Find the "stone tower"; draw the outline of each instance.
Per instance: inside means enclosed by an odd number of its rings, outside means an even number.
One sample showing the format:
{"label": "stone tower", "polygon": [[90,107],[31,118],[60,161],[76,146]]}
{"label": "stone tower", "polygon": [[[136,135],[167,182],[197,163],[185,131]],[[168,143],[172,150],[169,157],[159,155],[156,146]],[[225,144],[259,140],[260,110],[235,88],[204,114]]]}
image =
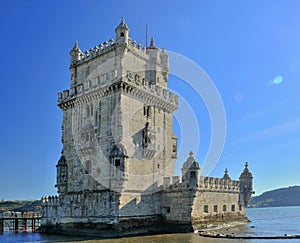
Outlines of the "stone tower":
{"label": "stone tower", "polygon": [[223,178],[201,176],[199,163],[195,159],[192,152],[182,167],[182,183],[178,176],[174,176],[174,163],[177,156],[177,138],[173,131],[173,113],[178,107],[178,97],[168,90],[169,57],[165,51],[156,47],[153,39],[148,47],[143,47],[130,39],[128,27],[123,18],[115,30],[116,38],[104,42],[83,53],[76,42],[70,53],[70,88],[58,93],[58,106],[63,112],[62,135],[62,153],[57,165],[57,196],[47,196],[42,198],[42,228],[48,232],[72,234],[95,234],[107,237],[146,233],[185,232],[192,229],[191,225],[210,221],[214,219],[245,219],[245,209],[252,192],[252,177],[247,164],[238,181],[231,180],[226,170]]}
{"label": "stone tower", "polygon": [[62,156],[57,166],[57,187],[60,194],[85,190],[96,190],[111,189],[118,192],[128,190],[147,191],[156,190],[163,182],[163,177],[174,175],[174,162],[177,156],[177,138],[173,132],[172,116],[178,105],[178,97],[169,92],[167,88],[168,80],[168,54],[156,47],[153,38],[149,47],[144,49],[129,38],[129,29],[123,19],[115,30],[116,35],[115,40],[111,39],[84,53],[80,50],[77,41],[70,53],[70,72],[71,82],[70,89],[58,94],[58,106],[63,110],[62,140],[63,146]]}

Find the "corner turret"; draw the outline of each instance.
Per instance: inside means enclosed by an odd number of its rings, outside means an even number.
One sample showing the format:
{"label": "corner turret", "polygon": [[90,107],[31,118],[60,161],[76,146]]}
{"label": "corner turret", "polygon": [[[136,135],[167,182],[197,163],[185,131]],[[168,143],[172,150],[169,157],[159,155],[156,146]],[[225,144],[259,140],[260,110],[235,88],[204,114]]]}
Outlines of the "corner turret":
{"label": "corner turret", "polygon": [[168,52],[166,52],[164,47],[162,47],[162,50],[160,54],[161,63],[168,71],[169,67],[169,57],[167,53]]}
{"label": "corner turret", "polygon": [[129,43],[129,39],[128,41],[129,35],[129,29],[127,25],[126,25],[123,16],[121,22],[115,30],[116,34],[116,44],[119,45],[128,45]]}
{"label": "corner turret", "polygon": [[74,46],[72,50],[70,52],[70,64],[71,66],[75,64],[76,64],[77,61],[81,59],[81,57],[83,54],[79,47],[78,46],[78,42],[76,41]]}
{"label": "corner turret", "polygon": [[189,153],[189,157],[183,165],[181,171],[182,169],[182,183],[184,183],[190,187],[196,188],[197,186],[198,188],[198,184],[200,177],[200,168],[199,163],[195,160],[193,156],[193,152],[192,151]]}
{"label": "corner turret", "polygon": [[254,194],[253,189],[253,177],[251,172],[249,171],[248,166],[248,162],[246,162],[245,167],[242,174],[241,174],[239,178],[240,184],[240,205],[247,207],[247,206],[252,194]]}
{"label": "corner turret", "polygon": [[56,166],[57,168],[57,184],[54,186],[58,188],[58,193],[63,193],[67,192],[67,162],[64,155],[62,154]]}

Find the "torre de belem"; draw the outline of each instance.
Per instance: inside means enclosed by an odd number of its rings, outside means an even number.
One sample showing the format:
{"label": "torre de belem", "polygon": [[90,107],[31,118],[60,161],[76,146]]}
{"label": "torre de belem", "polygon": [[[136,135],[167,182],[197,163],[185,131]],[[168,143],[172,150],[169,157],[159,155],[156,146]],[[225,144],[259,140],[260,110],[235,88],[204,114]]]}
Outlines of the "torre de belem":
{"label": "torre de belem", "polygon": [[252,175],[249,171],[247,162],[239,180],[231,180],[226,169],[223,178],[208,177],[200,175],[200,166],[191,152],[182,166],[182,177],[174,176],[174,164],[177,157],[177,138],[173,130],[173,113],[178,107],[178,97],[167,89],[169,58],[167,52],[156,47],[153,38],[149,46],[143,47],[129,37],[129,29],[123,19],[115,30],[116,37],[84,53],[80,49],[77,42],[70,52],[70,89],[58,93],[58,106],[63,112],[62,135],[62,153],[57,165],[57,180],[56,185],[58,196],[42,197],[42,227],[44,231],[83,234],[94,234],[106,236],[117,236],[135,234],[175,232],[190,232],[196,224],[219,220],[246,220],[245,210],[252,193]]}

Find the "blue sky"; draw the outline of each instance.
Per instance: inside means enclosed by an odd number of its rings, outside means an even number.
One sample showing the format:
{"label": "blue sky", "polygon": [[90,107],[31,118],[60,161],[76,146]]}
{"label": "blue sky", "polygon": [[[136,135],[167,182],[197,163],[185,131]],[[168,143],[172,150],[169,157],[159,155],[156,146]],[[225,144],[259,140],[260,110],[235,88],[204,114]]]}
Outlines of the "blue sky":
{"label": "blue sky", "polygon": [[[181,54],[191,59],[204,69],[213,81],[223,101],[226,113],[227,125],[227,138],[221,158],[211,175],[222,176],[224,169],[228,168],[230,176],[236,179],[241,172],[245,161],[249,161],[250,168],[255,177],[254,181],[256,193],[279,187],[299,184],[300,159],[300,95],[300,26],[300,1],[232,1],[189,1],[189,5],[182,1],[145,1],[119,1],[106,2],[96,1],[11,1],[6,0],[0,2],[2,13],[0,17],[1,79],[1,100],[2,108],[0,126],[2,138],[0,142],[1,153],[0,170],[0,198],[11,199],[39,198],[44,195],[55,194],[55,167],[61,151],[61,129],[62,113],[56,106],[56,93],[69,87],[69,52],[77,39],[81,49],[85,51],[115,36],[114,30],[123,15],[130,30],[130,36],[139,43],[145,43],[145,24],[149,26],[149,36],[155,38],[156,45]],[[196,113],[201,136],[197,158],[202,166],[210,141],[210,122],[208,113],[202,101],[190,87],[174,77],[170,77],[170,88],[181,92]],[[176,165],[179,173],[178,165],[184,161],[179,161]]]}

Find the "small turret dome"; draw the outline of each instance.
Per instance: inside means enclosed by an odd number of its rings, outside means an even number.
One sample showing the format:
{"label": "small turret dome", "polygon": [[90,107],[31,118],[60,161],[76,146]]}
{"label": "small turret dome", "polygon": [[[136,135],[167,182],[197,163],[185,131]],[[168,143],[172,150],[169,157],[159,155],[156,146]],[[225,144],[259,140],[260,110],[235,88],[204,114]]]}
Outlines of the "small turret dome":
{"label": "small turret dome", "polygon": [[193,152],[191,151],[188,158],[184,163],[181,170],[182,170],[182,182],[189,186],[194,187],[194,188],[198,187],[198,183],[200,176],[200,166],[193,156]]}
{"label": "small turret dome", "polygon": [[240,179],[245,178],[253,178],[252,173],[249,171],[248,166],[248,162],[246,162],[245,167],[242,174],[240,175]]}
{"label": "small turret dome", "polygon": [[124,145],[120,143],[120,144],[114,146],[112,150],[111,151],[111,156],[114,157],[128,157],[127,154],[127,153],[126,149]]}
{"label": "small turret dome", "polygon": [[74,46],[70,52],[70,57],[71,65],[76,63],[76,61],[80,60],[81,56],[82,54],[83,56],[83,54],[78,45],[78,44],[77,40],[74,45]]}
{"label": "small turret dome", "polygon": [[128,45],[129,33],[129,29],[128,27],[125,23],[123,16],[120,24],[119,24],[115,30],[116,34],[116,43],[117,45],[122,44]]}
{"label": "small turret dome", "polygon": [[129,31],[129,29],[127,25],[125,24],[124,17],[122,17],[121,22],[117,27],[115,30],[116,31],[119,29],[125,30]]}
{"label": "small turret dome", "polygon": [[61,155],[61,156],[58,162],[57,166],[61,166],[66,165],[66,160],[64,155]]}
{"label": "small turret dome", "polygon": [[191,170],[196,169],[200,169],[200,165],[199,164],[195,159],[193,156],[193,152],[192,151],[189,153],[189,157],[188,158],[184,163],[182,167],[182,169],[187,169],[185,170],[193,169]]}

